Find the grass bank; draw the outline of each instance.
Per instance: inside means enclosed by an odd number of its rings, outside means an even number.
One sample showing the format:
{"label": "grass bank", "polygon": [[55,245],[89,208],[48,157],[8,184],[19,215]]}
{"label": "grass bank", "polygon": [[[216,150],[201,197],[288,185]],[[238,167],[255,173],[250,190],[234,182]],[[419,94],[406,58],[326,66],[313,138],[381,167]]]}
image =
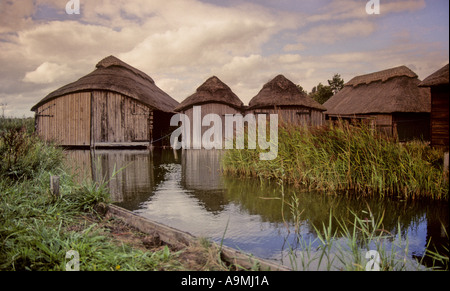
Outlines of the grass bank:
{"label": "grass bank", "polygon": [[225,153],[222,163],[225,174],[246,177],[257,177],[261,179],[271,179],[309,189],[338,192],[344,191],[356,193],[362,195],[402,197],[404,199],[414,199],[423,198],[448,200],[448,173],[443,172],[443,152],[439,150],[430,148],[426,143],[418,141],[399,143],[391,139],[376,133],[367,126],[363,125],[354,126],[347,123],[338,123],[317,128],[295,127],[279,127],[278,157],[270,161],[259,160],[259,150],[229,150]]}
{"label": "grass bank", "polygon": [[[66,258],[67,251],[74,250],[78,252],[80,260],[80,270],[223,270],[228,268],[220,261],[219,254],[208,248],[208,243],[204,242],[186,249],[176,250],[167,245],[150,243],[147,236],[113,218],[106,218],[101,211],[109,202],[109,193],[105,184],[88,181],[77,185],[71,172],[63,163],[65,155],[62,149],[42,141],[32,134],[32,124],[22,120],[10,120],[0,119],[0,270],[66,270],[66,265],[73,257]],[[58,175],[60,179],[60,196],[56,197],[50,193],[50,179],[51,175]]]}

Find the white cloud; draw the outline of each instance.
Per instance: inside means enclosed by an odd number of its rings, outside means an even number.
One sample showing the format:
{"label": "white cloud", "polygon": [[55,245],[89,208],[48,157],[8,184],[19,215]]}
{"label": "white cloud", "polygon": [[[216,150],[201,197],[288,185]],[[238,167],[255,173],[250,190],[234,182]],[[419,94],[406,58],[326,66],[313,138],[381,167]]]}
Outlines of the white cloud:
{"label": "white cloud", "polygon": [[373,22],[360,20],[356,20],[351,22],[341,23],[341,22],[330,24],[314,26],[314,27],[304,34],[302,36],[305,42],[312,43],[317,43],[332,44],[340,40],[344,41],[348,39],[366,37],[371,35],[375,30],[375,25]]}
{"label": "white cloud", "polygon": [[22,81],[38,84],[47,84],[52,83],[56,80],[62,76],[66,75],[69,70],[67,65],[61,65],[53,63],[48,62],[44,62],[35,70],[31,72],[27,72],[24,77]]}
{"label": "white cloud", "polygon": [[110,28],[93,25],[88,25],[73,21],[53,21],[48,23],[36,26],[36,27],[19,32],[17,41],[20,48],[25,53],[27,58],[41,61],[64,62],[68,63],[82,59],[96,59],[100,56],[108,55],[108,52],[129,49],[133,46],[128,42],[133,40],[127,35],[117,32]]}
{"label": "white cloud", "polygon": [[[448,42],[436,43],[421,41],[410,27],[395,30],[396,35],[384,30],[385,38],[380,42],[376,37],[381,35],[378,30],[387,29],[379,24],[385,19],[393,20],[392,16],[398,15],[416,17],[416,12],[427,8],[425,0],[401,0],[381,1],[381,15],[373,17],[366,14],[365,7],[367,1],[347,0],[299,1],[295,0],[271,1],[254,1],[234,0],[220,6],[197,0],[99,0],[93,1],[81,0],[81,15],[74,17],[65,14],[65,1],[57,0],[0,1],[2,16],[0,23],[0,101],[8,100],[8,110],[17,110],[19,116],[51,91],[92,71],[99,60],[109,55],[114,55],[151,76],[157,85],[179,101],[187,97],[210,76],[215,75],[222,79],[245,103],[259,91],[264,83],[279,74],[283,74],[294,82],[309,90],[320,82],[324,83],[336,73],[340,73],[346,81],[355,75],[403,64],[414,66],[420,76],[436,71],[438,65],[448,62]],[[364,51],[357,46],[362,42],[373,41],[377,48],[370,51]],[[425,23],[417,23],[421,27],[432,27]],[[15,105],[19,95],[22,103]]]}

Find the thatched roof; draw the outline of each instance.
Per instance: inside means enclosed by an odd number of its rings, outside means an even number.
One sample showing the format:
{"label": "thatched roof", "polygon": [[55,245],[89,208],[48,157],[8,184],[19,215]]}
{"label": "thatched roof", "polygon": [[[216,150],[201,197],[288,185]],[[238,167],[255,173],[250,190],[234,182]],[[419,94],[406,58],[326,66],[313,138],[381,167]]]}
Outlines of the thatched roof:
{"label": "thatched roof", "polygon": [[356,87],[363,84],[368,84],[379,81],[384,82],[388,81],[389,79],[401,76],[406,76],[412,78],[417,78],[418,76],[411,70],[405,66],[396,67],[368,74],[357,76],[355,77],[345,84],[346,86],[350,86]]}
{"label": "thatched roof", "polygon": [[100,61],[96,66],[96,70],[74,82],[64,86],[51,93],[35,105],[31,110],[36,111],[38,107],[47,102],[60,96],[72,93],[84,91],[99,90],[110,91],[119,93],[135,99],[158,110],[166,112],[172,112],[179,103],[155,85],[154,81],[151,77],[113,56],[109,56]]}
{"label": "thatched roof", "polygon": [[388,114],[396,112],[408,112],[412,113],[431,112],[430,92],[428,88],[422,88],[418,87],[420,81],[415,73],[405,66],[401,66],[395,68],[355,77],[344,85],[343,89],[329,99],[324,105],[327,109],[326,114],[331,115],[350,115],[361,114],[384,113]]}
{"label": "thatched roof", "polygon": [[446,65],[434,73],[429,76],[419,84],[419,86],[424,87],[428,87],[444,85],[448,85],[449,83],[449,64]]}
{"label": "thatched roof", "polygon": [[299,90],[295,84],[282,75],[278,75],[277,77],[265,84],[258,94],[249,102],[249,109],[264,108],[278,106],[301,106],[315,109],[325,111],[326,108]]}
{"label": "thatched roof", "polygon": [[195,93],[185,99],[185,100],[174,110],[178,112],[193,106],[208,103],[220,103],[228,105],[235,108],[240,109],[243,105],[243,103],[238,97],[230,88],[217,77],[213,76],[208,79],[199,87],[197,89]]}

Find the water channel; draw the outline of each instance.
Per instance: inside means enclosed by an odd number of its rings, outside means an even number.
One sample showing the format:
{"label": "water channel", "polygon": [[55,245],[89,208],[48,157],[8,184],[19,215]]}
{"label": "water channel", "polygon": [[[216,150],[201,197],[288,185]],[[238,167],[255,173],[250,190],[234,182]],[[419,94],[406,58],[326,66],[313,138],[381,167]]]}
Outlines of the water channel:
{"label": "water channel", "polygon": [[[314,225],[321,230],[323,224],[328,225],[330,210],[335,217],[347,221],[353,221],[353,213],[364,219],[369,208],[376,218],[384,213],[383,226],[385,231],[395,234],[401,233],[403,242],[408,244],[407,259],[418,258],[424,255],[424,250],[430,238],[439,249],[448,244],[448,238],[445,234],[448,229],[449,214],[448,203],[430,202],[414,202],[397,199],[369,199],[298,190],[285,185],[282,193],[280,185],[274,182],[251,179],[239,179],[222,175],[220,168],[220,159],[223,152],[201,150],[179,151],[155,149],[151,151],[131,150],[100,150],[92,151],[80,150],[68,151],[69,157],[79,170],[80,175],[89,177],[98,181],[105,177],[109,179],[115,171],[121,169],[109,182],[110,191],[115,204],[155,221],[190,233],[196,236],[203,236],[253,255],[295,268],[299,268],[302,249],[299,237],[306,243],[312,242],[309,249],[314,250],[318,243]],[[296,201],[298,212],[292,213],[287,204]],[[298,218],[294,215],[301,213]]]}

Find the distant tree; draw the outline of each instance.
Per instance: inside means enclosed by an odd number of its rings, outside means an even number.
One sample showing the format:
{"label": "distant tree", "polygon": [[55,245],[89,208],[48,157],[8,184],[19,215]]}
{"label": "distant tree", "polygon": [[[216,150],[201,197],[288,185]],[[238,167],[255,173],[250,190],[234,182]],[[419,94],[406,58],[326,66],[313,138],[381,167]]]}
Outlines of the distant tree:
{"label": "distant tree", "polygon": [[332,79],[333,80],[328,80],[328,83],[333,93],[334,94],[338,93],[344,86],[344,81],[341,77],[340,74],[335,74]]}
{"label": "distant tree", "polygon": [[308,94],[306,90],[304,90],[304,89],[301,85],[297,85],[297,87],[299,90],[301,92],[305,94]]}
{"label": "distant tree", "polygon": [[321,104],[325,103],[327,100],[333,96],[333,92],[330,86],[322,85],[324,84],[320,83],[312,89],[312,91],[309,96],[316,101]]}

